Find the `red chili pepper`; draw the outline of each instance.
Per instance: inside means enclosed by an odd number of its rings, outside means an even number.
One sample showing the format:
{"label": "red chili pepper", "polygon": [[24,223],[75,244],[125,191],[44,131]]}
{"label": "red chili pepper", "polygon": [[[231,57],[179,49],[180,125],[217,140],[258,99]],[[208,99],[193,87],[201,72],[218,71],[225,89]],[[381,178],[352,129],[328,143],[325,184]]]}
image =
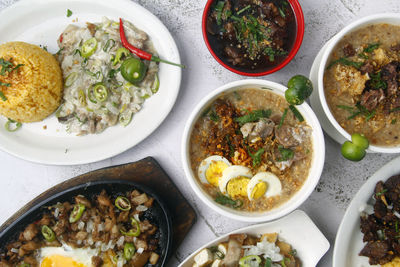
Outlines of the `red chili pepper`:
{"label": "red chili pepper", "polygon": [[162,59],[138,48],[129,43],[127,40],[124,29],[122,20],[120,17],[119,21],[120,21],[119,29],[121,42],[124,47],[137,56],[142,59],[143,59],[156,62],[161,62],[176,66],[183,68],[185,68],[185,66],[184,65],[171,62]]}
{"label": "red chili pepper", "polygon": [[59,38],[59,42],[62,43],[63,39],[63,34],[61,34]]}

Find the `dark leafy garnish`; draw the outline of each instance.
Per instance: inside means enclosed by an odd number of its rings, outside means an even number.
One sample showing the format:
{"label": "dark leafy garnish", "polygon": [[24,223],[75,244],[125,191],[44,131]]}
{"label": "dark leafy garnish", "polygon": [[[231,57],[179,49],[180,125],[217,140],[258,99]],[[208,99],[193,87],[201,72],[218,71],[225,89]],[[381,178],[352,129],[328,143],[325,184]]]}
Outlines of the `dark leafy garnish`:
{"label": "dark leafy garnish", "polygon": [[238,124],[242,125],[249,122],[253,122],[257,121],[262,118],[269,118],[272,113],[273,112],[269,109],[265,109],[267,110],[256,110],[249,113],[243,116],[235,118],[234,121],[240,123]]}
{"label": "dark leafy garnish", "polygon": [[278,148],[279,153],[280,151],[281,156],[282,157],[277,160],[280,161],[287,161],[293,158],[294,156],[294,151],[290,150],[292,149],[284,148],[283,146],[279,145]]}
{"label": "dark leafy garnish", "polygon": [[284,56],[288,54],[288,52],[283,50],[278,50],[274,49],[271,47],[267,47],[264,49],[264,53],[268,56],[269,61],[271,62],[275,61],[275,56]]}
{"label": "dark leafy garnish", "polygon": [[349,59],[345,57],[342,57],[338,59],[333,61],[328,65],[327,69],[329,69],[335,65],[338,64],[340,64],[348,66],[352,66],[358,69],[365,63],[361,62],[358,62],[352,61]]}
{"label": "dark leafy garnish", "polygon": [[67,17],[68,17],[72,16],[73,12],[69,9],[67,9]]}
{"label": "dark leafy garnish", "polygon": [[256,152],[254,154],[249,151],[248,150],[249,154],[253,160],[252,162],[253,166],[254,167],[258,166],[261,162],[261,157],[264,153],[266,151],[262,148],[260,149]]}
{"label": "dark leafy garnish", "polygon": [[225,138],[229,148],[229,153],[230,157],[233,157],[234,156],[234,152],[235,150],[232,144],[230,135],[226,135]]}
{"label": "dark leafy garnish", "polygon": [[348,117],[347,116],[347,120],[350,120],[358,116],[359,115],[361,115],[365,116],[366,120],[367,121],[368,121],[375,116],[376,112],[376,110],[374,110],[370,111],[363,106],[359,103],[357,103],[355,107],[348,106],[344,105],[337,105],[337,107],[348,111],[352,114]]}
{"label": "dark leafy garnish", "polygon": [[371,53],[372,52],[380,46],[380,43],[371,43],[373,44],[369,44],[363,51],[367,53]]}
{"label": "dark leafy garnish", "polygon": [[247,5],[247,6],[238,11],[236,14],[239,15],[247,10],[251,8],[251,5]]}
{"label": "dark leafy garnish", "polygon": [[221,21],[222,13],[224,6],[224,1],[218,1],[215,7],[215,9],[217,13],[217,18],[216,16],[217,22],[218,23],[216,24],[221,25]]}
{"label": "dark leafy garnish", "polygon": [[215,199],[216,202],[223,205],[232,207],[233,208],[240,208],[243,204],[243,203],[240,199],[234,200],[226,196],[221,194],[222,193],[218,193],[217,197]]}
{"label": "dark leafy garnish", "polygon": [[217,122],[218,122],[220,118],[219,117],[215,111],[213,110],[212,109],[209,115],[209,117],[212,121]]}
{"label": "dark leafy garnish", "polygon": [[337,105],[338,108],[344,109],[352,112],[353,110],[354,112],[354,107],[343,105]]}
{"label": "dark leafy garnish", "polygon": [[303,122],[304,120],[303,116],[301,114],[297,109],[295,106],[291,105],[289,105],[289,107],[292,112],[299,122]]}
{"label": "dark leafy garnish", "polygon": [[219,250],[217,246],[213,246],[208,249],[217,257],[217,258],[221,260],[224,259],[225,256],[224,253],[223,253]]}
{"label": "dark leafy garnish", "polygon": [[284,112],[280,120],[278,127],[279,130],[283,124],[283,123],[288,111],[288,109],[287,107],[284,111]]}
{"label": "dark leafy garnish", "polygon": [[6,97],[2,91],[0,91],[0,98],[4,101],[8,100],[7,99]]}
{"label": "dark leafy garnish", "polygon": [[381,76],[381,72],[380,71],[374,74],[370,74],[370,78],[371,78],[368,82],[369,86],[374,89],[381,89],[385,90],[387,87],[387,83],[383,80]]}

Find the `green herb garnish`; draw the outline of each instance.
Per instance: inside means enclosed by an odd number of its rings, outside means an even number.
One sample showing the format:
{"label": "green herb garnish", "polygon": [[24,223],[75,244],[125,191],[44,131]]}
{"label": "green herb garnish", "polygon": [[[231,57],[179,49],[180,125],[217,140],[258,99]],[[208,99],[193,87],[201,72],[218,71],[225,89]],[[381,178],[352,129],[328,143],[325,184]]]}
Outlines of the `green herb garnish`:
{"label": "green herb garnish", "polygon": [[221,25],[222,21],[221,23],[222,12],[225,4],[224,1],[218,1],[215,7],[215,9],[217,13],[216,19],[217,21],[217,25]]}
{"label": "green herb garnish", "polygon": [[296,249],[292,249],[289,253],[289,255],[293,256],[294,258],[297,254],[297,250]]}
{"label": "green herb garnish", "polygon": [[238,124],[242,125],[249,122],[254,122],[262,118],[269,118],[272,113],[273,112],[269,109],[265,109],[267,110],[256,110],[249,113],[245,115],[240,117],[234,118],[234,121],[240,123]]}
{"label": "green herb garnish", "polygon": [[250,156],[253,160],[252,163],[254,168],[255,167],[259,165],[260,165],[261,161],[261,157],[264,153],[266,151],[262,148],[260,149],[256,152],[253,155],[250,151],[250,150],[248,151]]}
{"label": "green herb garnish", "polygon": [[73,12],[69,9],[67,9],[67,17],[68,17],[72,16]]}
{"label": "green herb garnish", "polygon": [[8,119],[8,120],[5,125],[5,129],[10,132],[14,132],[18,130],[20,127],[21,129],[22,124],[19,122],[17,122],[9,118]]}
{"label": "green herb garnish", "polygon": [[371,74],[370,77],[371,78],[368,82],[370,86],[374,89],[381,89],[385,90],[387,88],[387,84],[381,77],[381,73],[380,71],[374,74]]}
{"label": "green herb garnish", "polygon": [[240,208],[243,204],[243,203],[240,199],[234,200],[226,196],[221,194],[222,193],[218,193],[216,198],[215,199],[216,202],[222,205],[229,206],[236,209],[236,208]]}
{"label": "green herb garnish", "polygon": [[224,253],[223,253],[219,250],[217,246],[213,246],[208,249],[217,257],[217,258],[221,260],[224,259],[225,256]]}
{"label": "green herb garnish", "polygon": [[287,161],[293,158],[294,156],[294,151],[290,150],[292,149],[285,148],[281,145],[278,146],[278,151],[280,152],[281,156],[281,158],[277,160],[281,162],[283,161]]}
{"label": "green herb garnish", "polygon": [[348,66],[352,66],[358,69],[365,63],[361,62],[356,62],[352,61],[345,57],[342,57],[338,59],[333,61],[328,65],[327,69],[329,69],[335,65],[336,64],[340,64]]}
{"label": "green herb garnish", "polygon": [[247,6],[238,11],[236,14],[239,15],[247,10],[251,8],[251,5],[247,5]]}
{"label": "green herb garnish", "polygon": [[236,100],[241,100],[241,98],[240,94],[236,91],[233,92],[233,93]]}
{"label": "green herb garnish", "polygon": [[264,267],[272,267],[272,262],[271,258],[267,257],[265,263]]}
{"label": "green herb garnish", "polygon": [[284,111],[279,123],[278,128],[279,130],[283,124],[283,123],[288,111],[288,109],[287,107]]}
{"label": "green herb garnish", "polygon": [[0,82],[0,86],[4,86],[9,87],[12,85],[10,83],[6,83]]}
{"label": "green herb garnish", "polygon": [[354,112],[354,107],[343,105],[337,105],[338,108],[344,109],[352,112],[353,110]]}
{"label": "green herb garnish", "polygon": [[2,91],[0,91],[0,98],[4,101],[8,100],[7,99],[6,97]]}
{"label": "green herb garnish", "polygon": [[212,110],[209,115],[209,117],[212,121],[217,122],[218,122],[220,118],[219,117],[215,111],[213,110]]}
{"label": "green herb garnish", "polygon": [[371,53],[372,52],[380,46],[380,43],[371,43],[373,44],[369,44],[363,51],[367,53]]}
{"label": "green herb garnish", "polygon": [[397,120],[398,119],[392,119],[391,122],[392,126],[394,124],[396,124]]}
{"label": "green herb garnish", "polygon": [[292,112],[299,122],[303,122],[304,120],[303,116],[301,114],[297,109],[295,106],[291,105],[289,105],[289,107]]}
{"label": "green herb garnish", "polygon": [[381,190],[380,192],[376,193],[376,196],[380,196],[387,192],[389,190],[386,189]]}

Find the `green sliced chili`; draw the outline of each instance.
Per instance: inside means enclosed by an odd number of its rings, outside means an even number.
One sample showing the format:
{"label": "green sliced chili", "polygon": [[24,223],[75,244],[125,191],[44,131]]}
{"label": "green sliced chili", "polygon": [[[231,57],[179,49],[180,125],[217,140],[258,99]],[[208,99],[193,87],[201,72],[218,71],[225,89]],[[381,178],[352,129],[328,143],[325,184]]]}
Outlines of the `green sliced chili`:
{"label": "green sliced chili", "polygon": [[65,87],[69,87],[76,81],[78,77],[78,73],[77,72],[73,72],[71,73],[66,77],[64,85]]}
{"label": "green sliced chili", "polygon": [[114,39],[108,39],[106,43],[103,48],[103,51],[106,52],[110,51],[115,45],[115,43],[116,43]]}
{"label": "green sliced chili", "polygon": [[158,74],[155,74],[155,78],[153,84],[151,88],[152,93],[154,94],[158,92],[160,86],[160,82],[159,79]]}
{"label": "green sliced chili", "polygon": [[81,217],[82,216],[84,211],[85,211],[85,206],[82,204],[76,204],[73,209],[70,215],[69,220],[70,223],[74,223],[78,221]]}
{"label": "green sliced chili", "polygon": [[119,123],[124,126],[125,126],[129,125],[132,119],[133,115],[133,113],[131,111],[123,112],[126,108],[126,106],[123,106],[121,109],[122,111],[120,115],[119,116]]}
{"label": "green sliced chili", "polygon": [[129,230],[128,232],[127,232],[122,229],[120,229],[120,231],[123,235],[127,236],[131,236],[135,237],[139,236],[141,232],[140,230],[140,226],[138,221],[132,217],[131,218],[131,224],[134,228]]}
{"label": "green sliced chili", "polygon": [[251,263],[255,262],[258,266],[260,265],[262,260],[261,259],[259,256],[255,255],[250,255],[248,256],[242,257],[239,261],[239,266],[242,267],[246,267],[255,266]]}
{"label": "green sliced chili", "polygon": [[82,106],[86,106],[86,97],[85,92],[81,89],[80,91],[79,89],[78,95],[78,99],[80,103]]}
{"label": "green sliced chili", "polygon": [[122,196],[118,196],[115,201],[115,206],[119,209],[123,211],[127,211],[131,209],[131,204],[128,198]]}
{"label": "green sliced chili", "polygon": [[126,57],[130,55],[130,53],[128,49],[124,48],[119,48],[116,52],[115,58],[114,58],[113,62],[113,66],[114,66],[121,62],[122,57]]}
{"label": "green sliced chili", "polygon": [[54,232],[49,226],[45,225],[43,225],[41,229],[41,232],[46,241],[51,242],[55,240],[56,238],[56,236]]}
{"label": "green sliced chili", "polygon": [[83,58],[87,58],[94,54],[97,49],[98,43],[96,39],[97,38],[92,37],[84,42],[81,49],[81,55]]}
{"label": "green sliced chili", "polygon": [[107,99],[108,95],[108,91],[107,89],[103,83],[98,83],[93,86],[93,92],[94,96],[98,101],[103,102]]}
{"label": "green sliced chili", "polygon": [[14,132],[18,130],[20,127],[21,129],[22,123],[14,121],[15,120],[9,119],[8,120],[5,125],[5,129],[10,132]]}
{"label": "green sliced chili", "polygon": [[134,255],[136,251],[136,249],[133,243],[125,243],[124,247],[124,251],[123,256],[124,254],[124,259],[128,261],[131,260]]}

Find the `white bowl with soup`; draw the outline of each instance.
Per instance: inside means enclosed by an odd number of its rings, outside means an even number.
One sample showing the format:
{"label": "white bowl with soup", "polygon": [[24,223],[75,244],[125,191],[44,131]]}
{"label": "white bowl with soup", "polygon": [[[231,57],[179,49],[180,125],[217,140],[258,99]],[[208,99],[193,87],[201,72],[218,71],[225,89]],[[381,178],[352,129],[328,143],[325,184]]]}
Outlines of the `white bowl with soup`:
{"label": "white bowl with soup", "polygon": [[190,115],[184,130],[182,144],[182,160],[186,178],[198,197],[211,208],[222,215],[238,220],[250,222],[269,221],[288,214],[302,204],[313,191],[319,180],[324,165],[325,151],[324,137],[318,120],[307,103],[295,107],[305,120],[301,121],[294,115],[284,97],[285,86],[270,81],[250,79],[233,82],[222,86],[203,98]]}
{"label": "white bowl with soup", "polygon": [[320,103],[325,114],[332,126],[330,135],[340,135],[349,140],[352,133],[363,133],[370,141],[369,151],[383,153],[400,153],[400,92],[399,87],[400,71],[400,14],[388,13],[369,16],[356,21],[346,27],[333,37],[327,45],[322,57],[318,72],[318,94]]}

